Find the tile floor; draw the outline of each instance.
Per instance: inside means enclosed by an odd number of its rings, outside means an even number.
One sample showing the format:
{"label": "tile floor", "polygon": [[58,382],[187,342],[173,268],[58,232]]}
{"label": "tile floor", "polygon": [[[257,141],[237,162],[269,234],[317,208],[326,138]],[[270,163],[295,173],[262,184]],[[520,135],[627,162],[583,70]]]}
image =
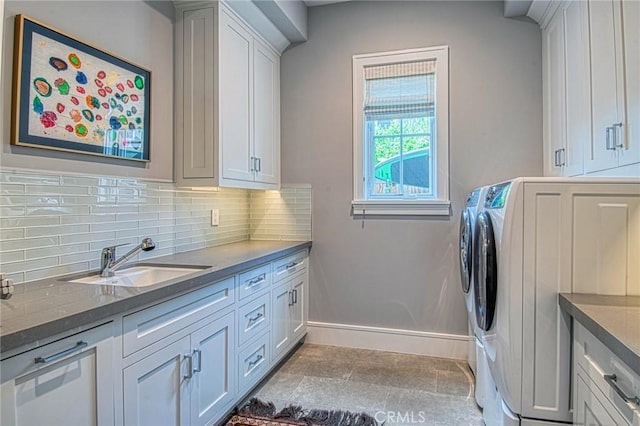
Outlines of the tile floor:
{"label": "tile floor", "polygon": [[476,405],[473,395],[473,376],[465,362],[446,359],[340,347],[303,344],[268,382],[258,390],[256,396],[264,400],[272,401],[279,409],[288,404],[295,404],[307,408],[330,409],[342,409],[367,412],[386,425],[482,425],[481,412]]}

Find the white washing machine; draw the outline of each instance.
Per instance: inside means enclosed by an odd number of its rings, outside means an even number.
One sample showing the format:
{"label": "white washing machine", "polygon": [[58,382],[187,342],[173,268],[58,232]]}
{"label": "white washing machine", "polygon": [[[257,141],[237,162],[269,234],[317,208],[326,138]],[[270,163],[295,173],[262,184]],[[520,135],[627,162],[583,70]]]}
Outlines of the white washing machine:
{"label": "white washing machine", "polygon": [[468,363],[476,378],[475,391],[475,399],[478,406],[484,407],[485,379],[487,373],[485,356],[479,329],[477,325],[475,316],[472,265],[473,261],[473,243],[475,224],[477,215],[482,208],[488,187],[481,187],[473,190],[467,198],[467,205],[461,212],[459,237],[460,259],[460,268],[462,288],[465,298],[468,316],[468,327],[470,339],[468,345]]}
{"label": "white washing machine", "polygon": [[[629,266],[610,265],[611,259],[627,259],[633,253],[623,251],[640,243],[637,230],[640,225],[640,178],[518,178],[491,186],[487,192],[483,211],[477,215],[474,242],[474,297],[477,323],[480,330],[490,374],[495,383],[495,393],[486,396],[483,415],[487,425],[539,425],[571,422],[571,391],[570,318],[559,310],[557,296],[559,292],[593,292],[595,288],[605,295],[615,280],[595,272],[587,276],[578,272],[586,268],[613,273],[621,277],[632,275],[627,285],[634,285],[636,270],[623,270]],[[616,253],[612,256],[611,249],[616,244]],[[622,238],[616,233],[626,233]]]}

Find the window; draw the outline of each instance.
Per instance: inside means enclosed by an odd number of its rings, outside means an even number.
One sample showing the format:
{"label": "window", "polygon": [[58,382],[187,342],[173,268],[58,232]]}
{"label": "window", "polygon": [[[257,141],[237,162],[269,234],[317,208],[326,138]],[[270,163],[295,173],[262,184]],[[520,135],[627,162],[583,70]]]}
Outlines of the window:
{"label": "window", "polygon": [[354,190],[353,211],[355,215],[450,215],[448,182],[448,47],[439,47],[360,55],[353,55],[353,100]]}

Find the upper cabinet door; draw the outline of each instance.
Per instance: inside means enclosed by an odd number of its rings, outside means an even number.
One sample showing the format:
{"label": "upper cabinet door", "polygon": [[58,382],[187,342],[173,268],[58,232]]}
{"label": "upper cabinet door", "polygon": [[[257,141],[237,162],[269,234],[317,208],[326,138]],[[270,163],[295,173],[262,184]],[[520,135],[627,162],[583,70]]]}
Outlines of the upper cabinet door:
{"label": "upper cabinet door", "polygon": [[543,36],[544,98],[544,152],[545,176],[558,176],[562,174],[562,165],[560,161],[560,150],[565,149],[565,54],[564,50],[565,42],[565,32],[563,15],[562,11],[558,11],[543,32]]}
{"label": "upper cabinet door", "polygon": [[177,109],[178,118],[178,140],[182,139],[183,150],[182,159],[183,178],[214,178],[214,114],[214,59],[214,7],[204,9],[184,11],[183,16],[183,36],[182,59],[178,65],[182,64],[182,95],[183,109]]}
{"label": "upper cabinet door", "polygon": [[253,115],[252,107],[253,101],[252,87],[253,51],[253,36],[230,16],[227,11],[221,8],[220,27],[219,62],[220,130],[220,145],[222,165],[222,178],[227,179],[253,181],[253,169],[255,163],[252,158],[252,146],[251,126]]}
{"label": "upper cabinet door", "polygon": [[584,173],[584,151],[591,141],[590,110],[590,100],[589,41],[588,18],[587,4],[581,1],[567,2],[564,10],[565,32],[565,59],[566,67],[565,71],[566,93],[566,155],[562,155],[564,169],[563,176],[576,176]]}
{"label": "upper cabinet door", "polygon": [[620,31],[620,0],[598,0],[589,2],[590,53],[591,57],[592,125],[592,132],[593,138],[590,151],[585,154],[585,166],[587,173],[612,168],[618,166],[618,156],[616,150],[616,134],[620,133],[618,124],[623,123],[621,81],[617,62],[622,56]]}
{"label": "upper cabinet door", "polygon": [[625,143],[623,148],[620,152],[620,165],[626,165],[640,162],[640,2],[636,1],[623,1],[622,5],[623,33],[626,95],[625,103],[626,109]]}
{"label": "upper cabinet door", "polygon": [[254,157],[256,158],[255,181],[265,183],[278,184],[280,180],[280,125],[280,89],[279,85],[280,77],[279,63],[280,57],[269,48],[257,40],[254,40],[254,70],[253,74],[254,88]]}

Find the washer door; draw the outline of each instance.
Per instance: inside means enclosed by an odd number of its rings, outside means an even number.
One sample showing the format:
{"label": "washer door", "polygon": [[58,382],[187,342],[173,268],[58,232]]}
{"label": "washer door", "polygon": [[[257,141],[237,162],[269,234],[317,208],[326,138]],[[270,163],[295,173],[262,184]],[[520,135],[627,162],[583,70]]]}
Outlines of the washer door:
{"label": "washer door", "polygon": [[497,258],[496,247],[492,223],[489,215],[485,212],[481,212],[476,219],[476,224],[475,233],[473,275],[475,282],[474,288],[475,312],[478,326],[485,331],[490,330],[494,317],[496,304],[497,288]]}
{"label": "washer door", "polygon": [[472,251],[473,247],[472,242],[472,237],[471,220],[469,211],[466,208],[462,210],[460,221],[459,239],[460,259],[460,269],[462,288],[464,293],[469,293],[472,269]]}

